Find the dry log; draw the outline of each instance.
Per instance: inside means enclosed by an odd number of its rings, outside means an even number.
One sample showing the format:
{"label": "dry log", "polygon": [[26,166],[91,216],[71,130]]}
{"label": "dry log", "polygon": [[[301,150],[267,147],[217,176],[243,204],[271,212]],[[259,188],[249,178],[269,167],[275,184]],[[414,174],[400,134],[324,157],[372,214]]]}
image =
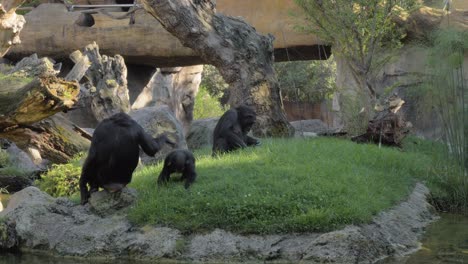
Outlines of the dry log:
{"label": "dry log", "polygon": [[68,82],[55,77],[40,78],[35,79],[30,83],[19,89],[11,89],[15,87],[6,87],[0,90],[0,113],[3,113],[0,117],[0,131],[5,131],[19,124],[25,125],[29,125],[41,120],[58,112],[71,108],[75,101],[78,94],[78,84],[75,82]]}
{"label": "dry log", "polygon": [[366,133],[352,138],[352,141],[359,143],[372,143],[401,147],[402,140],[410,131],[411,123],[405,121],[403,117],[399,112],[400,108],[405,103],[402,99],[394,95],[387,100],[385,106],[376,108],[378,111],[373,119],[369,121]]}
{"label": "dry log", "polygon": [[281,102],[279,87],[273,67],[273,35],[265,36],[258,34],[254,28],[241,19],[225,16],[215,12],[214,4],[210,1],[175,0],[155,1],[142,0],[142,4],[145,10],[158,20],[163,26],[167,30],[181,41],[183,45],[192,49],[207,62],[217,67],[223,77],[230,87],[230,105],[235,106],[243,103],[255,107],[258,116],[256,124],[253,128],[254,134],[262,136],[290,136],[294,135],[294,129],[287,120]]}
{"label": "dry log", "polygon": [[75,154],[88,148],[89,142],[73,130],[72,123],[56,113],[68,110],[74,105],[77,100],[79,92],[79,84],[75,81],[67,81],[55,76],[59,71],[60,64],[56,64],[52,61],[44,58],[39,59],[34,55],[19,62],[8,74],[8,78],[3,78],[0,91],[0,137],[8,139],[13,142],[21,149],[30,155],[33,151],[39,153],[39,159],[47,159],[54,163],[61,163],[66,162]]}
{"label": "dry log", "polygon": [[83,52],[77,50],[70,55],[71,60],[75,63],[73,70],[67,75],[66,79],[70,79],[81,80],[84,74],[86,81],[81,86],[81,92],[79,101],[75,108],[67,113],[67,116],[78,125],[82,127],[95,127],[98,122],[118,112],[124,112],[128,113],[130,109],[129,93],[127,85],[127,69],[124,60],[120,55],[110,56],[100,54],[98,45],[94,42],[86,46]]}
{"label": "dry log", "polygon": [[36,150],[40,155],[39,159],[46,159],[53,163],[66,163],[75,155],[80,152],[87,150],[89,147],[90,142],[74,130],[74,124],[72,123],[60,114],[58,114],[40,121],[30,126],[19,126],[15,129],[1,133],[0,132],[0,137],[5,138],[13,142],[21,149],[30,154],[32,150]]}

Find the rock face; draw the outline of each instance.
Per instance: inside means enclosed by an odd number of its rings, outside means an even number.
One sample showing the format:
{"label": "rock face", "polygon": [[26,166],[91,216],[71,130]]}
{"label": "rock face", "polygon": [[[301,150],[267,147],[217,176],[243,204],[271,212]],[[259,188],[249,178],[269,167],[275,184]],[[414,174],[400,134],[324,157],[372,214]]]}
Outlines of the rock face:
{"label": "rock face", "polygon": [[78,206],[63,198],[55,199],[33,187],[29,187],[13,195],[6,210],[0,213],[0,218],[4,219],[0,225],[0,238],[7,236],[8,240],[0,240],[0,249],[11,248],[44,250],[54,254],[90,257],[111,257],[130,256],[135,258],[152,259],[170,258],[180,260],[220,262],[231,261],[262,261],[271,260],[287,262],[323,263],[327,262],[344,263],[373,263],[380,259],[391,256],[400,256],[418,249],[419,245],[418,241],[426,226],[436,218],[433,213],[433,208],[425,201],[429,191],[424,185],[417,184],[413,192],[406,201],[390,210],[377,215],[370,224],[359,226],[349,226],[341,230],[325,233],[318,233],[275,235],[238,235],[218,229],[205,234],[184,236],[175,229],[147,227],[140,229],[133,226],[127,221],[124,214],[116,213],[103,218],[93,214],[89,206]]}
{"label": "rock face", "polygon": [[188,132],[193,118],[193,112],[195,100],[201,80],[201,76],[203,69],[203,65],[196,65],[196,66],[161,68],[156,72],[132,105],[132,109],[138,109],[149,106],[160,106],[167,105],[172,111],[177,119],[183,126],[185,136]]}
{"label": "rock face", "polygon": [[220,118],[209,118],[203,119],[195,120],[192,124],[189,132],[186,137],[188,146],[191,149],[195,149],[207,146],[212,146],[213,142],[213,132],[216,125],[219,119]]}

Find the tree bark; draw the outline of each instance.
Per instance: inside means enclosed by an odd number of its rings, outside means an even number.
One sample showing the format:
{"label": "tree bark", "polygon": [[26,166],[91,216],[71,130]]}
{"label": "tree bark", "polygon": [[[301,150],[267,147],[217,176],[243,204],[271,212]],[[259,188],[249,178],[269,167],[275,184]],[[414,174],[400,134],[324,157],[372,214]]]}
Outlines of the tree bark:
{"label": "tree bark", "polygon": [[229,84],[231,93],[230,100],[230,106],[236,106],[243,103],[255,107],[258,117],[257,122],[253,129],[254,134],[262,136],[291,136],[295,133],[293,128],[286,119],[282,105],[279,87],[273,68],[273,37],[258,34],[253,27],[242,20],[222,15],[215,12],[214,4],[208,0],[142,0],[143,7],[162,24],[164,28],[179,39],[184,46],[191,48],[209,63],[217,67],[225,80]]}
{"label": "tree bark", "polygon": [[1,0],[0,3],[0,57],[3,57],[12,45],[19,44],[20,42],[19,34],[25,23],[24,17],[15,13],[16,9],[26,0]]}

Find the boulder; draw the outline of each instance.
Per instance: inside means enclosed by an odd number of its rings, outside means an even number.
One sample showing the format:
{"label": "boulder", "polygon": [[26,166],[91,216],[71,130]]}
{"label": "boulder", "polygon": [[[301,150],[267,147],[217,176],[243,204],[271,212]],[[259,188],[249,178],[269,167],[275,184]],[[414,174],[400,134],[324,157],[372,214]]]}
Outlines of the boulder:
{"label": "boulder", "polygon": [[112,193],[104,190],[97,192],[91,193],[91,196],[89,200],[89,204],[92,211],[97,214],[101,216],[105,216],[114,214],[118,212],[121,213],[126,210],[121,210],[127,208],[135,202],[137,198],[137,194],[136,190],[129,188],[125,188],[120,191]]}
{"label": "boulder", "polygon": [[[412,193],[407,200],[387,211],[377,214],[370,223],[357,226],[350,225],[341,230],[323,233],[284,234],[266,235],[241,235],[219,229],[200,234],[183,235],[178,231],[170,228],[146,226],[142,228],[135,227],[126,218],[125,214],[111,214],[104,217],[95,214],[88,205],[84,206],[76,205],[65,198],[53,198],[34,187],[29,187],[13,195],[6,209],[0,213],[0,250],[17,246],[21,250],[39,250],[58,255],[109,258],[129,257],[152,260],[167,258],[175,260],[202,262],[231,262],[262,261],[324,263],[373,263],[388,256],[402,256],[412,252],[420,247],[419,240],[426,226],[437,218],[434,214],[434,208],[425,200],[430,191],[422,184],[417,184]],[[8,240],[1,240],[8,233]]]}
{"label": "boulder", "polygon": [[154,137],[156,137],[162,134],[166,134],[177,145],[173,148],[166,144],[163,147],[154,157],[151,157],[142,152],[140,156],[141,160],[144,164],[156,163],[156,162],[164,159],[167,154],[175,148],[187,149],[187,145],[182,127],[175,117],[171,110],[166,106],[159,107],[147,107],[131,111],[129,115],[140,124],[147,133]]}
{"label": "boulder", "polygon": [[0,218],[11,222],[8,227],[13,229],[10,242],[0,241],[0,250],[6,249],[16,242],[19,249],[44,250],[60,255],[88,257],[118,257],[131,255],[136,258],[143,256],[150,258],[175,257],[176,243],[181,234],[176,230],[168,228],[155,228],[145,231],[133,227],[123,214],[118,214],[102,217],[93,213],[89,206],[76,205],[66,198],[54,198],[34,187],[29,187],[12,195],[7,208],[0,213]]}
{"label": "boulder", "polygon": [[332,128],[325,123],[319,119],[311,119],[307,120],[302,120],[294,121],[290,122],[291,124],[295,129],[296,136],[312,136],[323,135],[336,132],[336,129]]}
{"label": "boulder", "polygon": [[196,149],[201,148],[207,146],[212,146],[213,142],[213,132],[216,125],[219,119],[218,117],[214,118],[201,119],[193,121],[191,127],[187,136],[187,142],[189,149]]}

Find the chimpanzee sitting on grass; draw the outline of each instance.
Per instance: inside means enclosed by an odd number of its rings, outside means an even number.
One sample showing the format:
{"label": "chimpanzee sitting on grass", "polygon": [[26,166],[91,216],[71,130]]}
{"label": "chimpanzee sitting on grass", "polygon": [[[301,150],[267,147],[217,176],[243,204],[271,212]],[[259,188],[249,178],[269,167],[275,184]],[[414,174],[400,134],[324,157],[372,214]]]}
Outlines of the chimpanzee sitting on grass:
{"label": "chimpanzee sitting on grass", "polygon": [[[166,135],[162,135],[156,138],[153,138],[143,130],[141,126],[129,116],[124,113],[118,113],[100,122],[94,131],[88,155],[83,166],[80,181],[81,204],[87,203],[90,196],[90,192],[95,192],[100,187],[110,192],[114,192],[119,191],[131,182],[132,174],[138,163],[140,146],[147,155],[154,156],[163,146],[166,142],[174,147],[175,143],[169,140]],[[87,184],[91,185],[89,192]]]}
{"label": "chimpanzee sitting on grass", "polygon": [[179,149],[171,152],[167,155],[164,161],[164,165],[158,179],[158,185],[169,182],[170,174],[175,172],[182,173],[181,180],[185,180],[185,189],[188,189],[193,182],[194,182],[197,175],[195,169],[195,159],[193,155],[190,151],[183,149]]}
{"label": "chimpanzee sitting on grass", "polygon": [[254,145],[259,145],[260,141],[247,135],[251,129],[256,120],[256,114],[253,109],[245,105],[241,105],[229,110],[224,113],[219,120],[214,130],[213,137],[213,143],[212,154],[215,155],[219,153],[228,152],[236,149]]}

